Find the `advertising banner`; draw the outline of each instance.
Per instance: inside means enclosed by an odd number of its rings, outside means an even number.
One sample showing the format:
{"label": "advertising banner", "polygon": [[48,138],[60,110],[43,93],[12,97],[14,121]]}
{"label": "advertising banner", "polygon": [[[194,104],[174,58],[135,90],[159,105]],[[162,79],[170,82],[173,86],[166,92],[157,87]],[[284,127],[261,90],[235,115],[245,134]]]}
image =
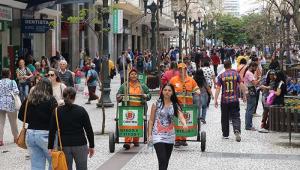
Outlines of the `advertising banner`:
{"label": "advertising banner", "polygon": [[1,20],[4,21],[12,21],[12,8],[1,6],[0,7],[0,22]]}
{"label": "advertising banner", "polygon": [[122,137],[142,137],[143,135],[143,117],[144,107],[140,106],[119,106],[119,114],[118,112],[119,118],[118,122],[119,124],[119,136]]}
{"label": "advertising banner", "polygon": [[175,130],[176,136],[185,137],[190,137],[197,136],[198,131],[197,128],[197,123],[198,111],[198,107],[194,105],[190,105],[192,106],[183,106],[182,109],[184,113],[184,117],[185,117],[188,128],[188,130],[186,131],[184,131],[181,123],[179,119],[175,117],[174,118],[175,126]]}
{"label": "advertising banner", "polygon": [[113,33],[116,34],[122,34],[123,32],[123,10],[115,9],[113,11]]}

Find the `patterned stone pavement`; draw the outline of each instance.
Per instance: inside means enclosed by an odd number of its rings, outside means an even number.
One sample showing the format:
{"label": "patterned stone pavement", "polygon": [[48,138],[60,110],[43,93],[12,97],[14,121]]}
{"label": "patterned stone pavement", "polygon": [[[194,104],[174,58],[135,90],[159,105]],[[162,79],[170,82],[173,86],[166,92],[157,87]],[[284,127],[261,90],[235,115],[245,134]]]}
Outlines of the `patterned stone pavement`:
{"label": "patterned stone pavement", "polygon": [[[293,145],[291,148],[288,144],[287,133],[261,133],[244,130],[245,104],[241,102],[242,136],[242,140],[240,143],[236,142],[233,133],[230,134],[230,139],[226,140],[222,138],[220,119],[220,109],[215,109],[211,102],[210,108],[207,113],[207,124],[202,126],[202,130],[206,131],[207,135],[207,145],[206,152],[201,153],[200,142],[189,142],[189,146],[184,148],[174,149],[170,160],[169,167],[170,170],[184,169],[187,170],[210,169],[291,169],[299,169],[300,165],[300,139],[299,135],[293,134]],[[5,142],[5,146],[0,147],[0,169],[13,170],[30,170],[30,160],[25,159],[27,151],[19,148],[13,144],[8,119],[5,126],[5,133],[4,138]],[[121,144],[116,144],[116,152],[112,154],[108,151],[108,135],[95,135],[96,154],[93,158],[89,159],[88,168],[92,170],[98,169],[108,160],[117,154],[127,154],[123,149]],[[141,150],[121,169],[126,170],[143,170],[158,169],[157,160],[155,150],[148,149],[145,145],[141,145]],[[85,105],[86,97],[79,93],[76,99],[76,103],[85,107],[89,113],[93,128],[95,132],[101,131],[102,113],[101,109],[95,107],[95,101],[90,105]],[[116,107],[106,109],[106,132],[112,132],[115,127],[114,120],[116,109]],[[112,82],[111,100],[116,103],[115,95],[119,86],[118,78],[115,78]],[[259,128],[261,117],[254,117],[254,121],[255,127]],[[149,107],[157,98],[157,96],[153,96],[153,98],[149,103]],[[258,114],[262,115],[262,108],[259,104]],[[21,122],[19,121],[19,126],[21,129]],[[115,164],[119,164],[116,160]]]}

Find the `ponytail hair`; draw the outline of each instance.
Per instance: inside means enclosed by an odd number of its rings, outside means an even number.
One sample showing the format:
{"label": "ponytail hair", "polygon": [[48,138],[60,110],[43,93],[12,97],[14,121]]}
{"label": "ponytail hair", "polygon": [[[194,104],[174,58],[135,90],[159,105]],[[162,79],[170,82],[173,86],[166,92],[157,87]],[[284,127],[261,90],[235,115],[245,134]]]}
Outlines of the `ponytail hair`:
{"label": "ponytail hair", "polygon": [[66,106],[71,106],[73,103],[75,99],[76,95],[76,90],[72,87],[69,87],[65,88],[63,92],[63,96],[64,102]]}

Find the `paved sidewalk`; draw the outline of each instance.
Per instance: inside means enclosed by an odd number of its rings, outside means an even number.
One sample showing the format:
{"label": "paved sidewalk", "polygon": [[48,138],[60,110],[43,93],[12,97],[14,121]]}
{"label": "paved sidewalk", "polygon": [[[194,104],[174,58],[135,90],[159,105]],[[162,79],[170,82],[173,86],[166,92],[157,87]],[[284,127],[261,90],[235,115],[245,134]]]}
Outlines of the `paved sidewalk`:
{"label": "paved sidewalk", "polygon": [[[201,153],[200,147],[200,143],[194,142],[189,142],[189,146],[185,148],[174,149],[170,162],[169,169],[172,170],[182,169],[186,170],[211,169],[277,169],[286,169],[293,170],[299,169],[300,165],[300,145],[299,134],[297,138],[293,137],[294,147],[288,147],[287,133],[270,133],[266,134],[244,130],[245,104],[241,103],[242,135],[242,141],[239,143],[234,140],[234,135],[230,132],[230,139],[226,140],[222,139],[220,119],[220,109],[215,109],[212,101],[207,113],[207,124],[202,126],[207,133],[207,147],[205,153]],[[0,169],[11,170],[30,170],[30,161],[25,159],[26,151],[17,147],[13,142],[8,121],[6,121],[4,138],[5,142],[5,146],[0,147]],[[116,151],[112,155],[108,150],[108,135],[95,136],[95,143],[96,155],[88,161],[88,168],[92,170],[96,170],[103,164],[119,152],[124,155],[128,154],[123,149],[121,144],[116,144]],[[158,169],[158,165],[155,151],[149,151],[145,145],[141,145],[142,149],[121,169],[126,170],[143,170]],[[102,112],[100,108],[96,108],[95,101],[90,105],[83,104],[88,100],[80,93],[76,98],[76,103],[85,107],[89,113],[93,128],[95,132],[101,132]],[[118,76],[112,82],[111,100],[115,105],[113,108],[106,108],[106,132],[113,132],[115,128],[115,124],[114,120],[116,110],[116,104],[115,95],[119,86]],[[254,125],[258,128],[260,124],[261,117],[254,117]],[[153,99],[148,103],[149,107],[158,97],[153,95]],[[258,113],[262,115],[262,107],[259,103]],[[21,122],[19,121],[19,126],[21,129]],[[119,164],[116,160],[113,164]]]}

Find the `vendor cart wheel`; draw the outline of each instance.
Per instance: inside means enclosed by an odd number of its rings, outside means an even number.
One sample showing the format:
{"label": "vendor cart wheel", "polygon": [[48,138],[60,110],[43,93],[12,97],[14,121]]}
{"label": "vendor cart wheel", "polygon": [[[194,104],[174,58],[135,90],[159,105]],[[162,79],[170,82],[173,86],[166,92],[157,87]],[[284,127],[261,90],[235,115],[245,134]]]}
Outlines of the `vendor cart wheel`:
{"label": "vendor cart wheel", "polygon": [[114,133],[110,132],[109,135],[109,149],[110,153],[114,153],[115,149],[115,140]]}
{"label": "vendor cart wheel", "polygon": [[198,129],[196,130],[198,130],[197,135],[197,141],[200,142],[200,136],[201,126],[201,122],[199,118],[197,121],[198,125]]}
{"label": "vendor cart wheel", "polygon": [[204,131],[202,132],[201,133],[201,151],[204,152],[206,148],[206,132]]}

